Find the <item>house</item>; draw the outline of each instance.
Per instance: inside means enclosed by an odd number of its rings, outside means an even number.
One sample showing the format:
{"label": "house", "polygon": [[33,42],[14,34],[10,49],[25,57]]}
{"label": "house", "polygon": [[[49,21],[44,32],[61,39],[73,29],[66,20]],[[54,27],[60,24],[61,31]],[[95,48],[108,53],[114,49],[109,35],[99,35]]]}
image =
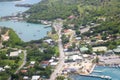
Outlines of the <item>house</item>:
{"label": "house", "polygon": [[83,38],[79,37],[74,38],[77,40],[81,40]]}
{"label": "house", "polygon": [[116,53],[120,53],[120,46],[116,46],[118,47],[117,48],[112,50]]}
{"label": "house", "polygon": [[54,61],[53,59],[50,59],[49,62],[50,63]]}
{"label": "house", "polygon": [[52,44],[54,41],[51,39],[48,39],[46,40],[43,41],[49,44]]}
{"label": "house", "polygon": [[78,62],[82,61],[83,57],[82,59],[82,56],[78,55],[72,55],[70,56],[66,56],[65,58],[65,62],[73,62],[77,61]]}
{"label": "house", "polygon": [[59,62],[51,62],[50,65],[51,66],[55,67],[58,63]]}
{"label": "house", "polygon": [[42,61],[41,64],[42,67],[45,68],[49,65],[50,62],[48,61]]}
{"label": "house", "polygon": [[64,32],[64,34],[68,36],[69,35],[75,35],[75,31],[74,31],[71,29],[65,29]]}
{"label": "house", "polygon": [[107,47],[103,46],[98,46],[100,47],[94,47],[91,49],[95,52],[100,51],[105,51],[106,52],[107,51]]}
{"label": "house", "polygon": [[32,79],[30,80],[40,80],[40,76],[36,75],[32,76]]}
{"label": "house", "polygon": [[7,65],[3,67],[5,68],[3,69],[10,69],[11,67]]}
{"label": "house", "polygon": [[80,48],[80,50],[81,52],[85,52],[89,50],[87,47],[84,46]]}
{"label": "house", "polygon": [[35,61],[31,61],[30,64],[30,65],[34,65],[35,63]]}
{"label": "house", "polygon": [[109,56],[114,54],[113,50],[109,50],[104,53],[106,54],[104,55]]}
{"label": "house", "polygon": [[28,80],[30,78],[28,76],[24,76],[23,79],[24,80]]}
{"label": "house", "polygon": [[19,72],[24,73],[28,72],[26,71],[28,70],[22,70]]}
{"label": "house", "polygon": [[19,52],[17,51],[13,52],[10,52],[10,57],[18,57],[19,56]]}
{"label": "house", "polygon": [[4,67],[0,67],[0,72],[2,72],[6,70],[2,68]]}
{"label": "house", "polygon": [[88,58],[90,56],[86,54],[81,55],[85,58]]}

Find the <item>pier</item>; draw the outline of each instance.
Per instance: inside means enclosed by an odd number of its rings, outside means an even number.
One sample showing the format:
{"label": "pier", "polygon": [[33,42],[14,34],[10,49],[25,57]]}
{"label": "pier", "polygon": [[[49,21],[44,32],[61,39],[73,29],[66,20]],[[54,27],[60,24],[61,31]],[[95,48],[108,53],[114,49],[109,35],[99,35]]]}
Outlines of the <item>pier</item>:
{"label": "pier", "polygon": [[99,75],[81,75],[79,76],[91,77],[101,78],[102,79],[111,80],[113,79],[109,76]]}
{"label": "pier", "polygon": [[94,64],[90,71],[90,73],[92,73],[96,65],[97,64]]}

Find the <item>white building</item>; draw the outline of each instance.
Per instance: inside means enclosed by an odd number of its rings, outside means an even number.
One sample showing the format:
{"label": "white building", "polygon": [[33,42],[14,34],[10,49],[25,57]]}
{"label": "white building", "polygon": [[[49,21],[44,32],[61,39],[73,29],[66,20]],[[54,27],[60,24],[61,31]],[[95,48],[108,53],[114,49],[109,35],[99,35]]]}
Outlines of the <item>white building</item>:
{"label": "white building", "polygon": [[19,55],[18,51],[14,51],[16,52],[10,52],[10,57],[15,57],[19,56]]}
{"label": "white building", "polygon": [[39,77],[41,76],[36,75],[32,76],[32,79],[30,80],[39,80],[41,78]]}

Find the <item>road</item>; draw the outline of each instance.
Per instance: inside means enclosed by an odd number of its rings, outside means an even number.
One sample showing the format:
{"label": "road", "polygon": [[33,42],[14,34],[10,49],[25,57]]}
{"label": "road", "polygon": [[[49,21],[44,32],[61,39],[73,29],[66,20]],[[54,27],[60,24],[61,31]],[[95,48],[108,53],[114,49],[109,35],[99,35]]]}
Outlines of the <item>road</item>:
{"label": "road", "polygon": [[59,35],[58,44],[60,54],[59,59],[59,63],[56,67],[56,68],[52,74],[51,75],[50,80],[55,80],[57,76],[58,73],[60,73],[62,68],[64,64],[64,60],[65,56],[63,51],[63,47],[61,37],[61,29],[63,28],[59,27],[58,34]]}
{"label": "road", "polygon": [[21,66],[19,66],[19,67],[14,74],[17,74],[22,67],[26,64],[26,60],[27,54],[25,49],[23,52],[24,54],[23,64],[22,62]]}
{"label": "road", "polygon": [[[23,64],[22,62],[21,66],[19,66],[19,67],[14,74],[17,74],[22,67],[26,64],[26,60],[27,54],[25,49],[23,52],[24,54]],[[11,80],[11,78],[10,76],[8,80]]]}

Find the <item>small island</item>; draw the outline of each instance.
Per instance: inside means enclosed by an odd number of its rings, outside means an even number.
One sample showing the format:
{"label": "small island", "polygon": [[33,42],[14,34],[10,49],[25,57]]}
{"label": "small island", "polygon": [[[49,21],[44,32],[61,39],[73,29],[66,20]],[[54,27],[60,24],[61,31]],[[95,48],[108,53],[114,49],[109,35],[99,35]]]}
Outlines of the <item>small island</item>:
{"label": "small island", "polygon": [[19,0],[0,0],[0,2],[12,1],[21,1]]}

